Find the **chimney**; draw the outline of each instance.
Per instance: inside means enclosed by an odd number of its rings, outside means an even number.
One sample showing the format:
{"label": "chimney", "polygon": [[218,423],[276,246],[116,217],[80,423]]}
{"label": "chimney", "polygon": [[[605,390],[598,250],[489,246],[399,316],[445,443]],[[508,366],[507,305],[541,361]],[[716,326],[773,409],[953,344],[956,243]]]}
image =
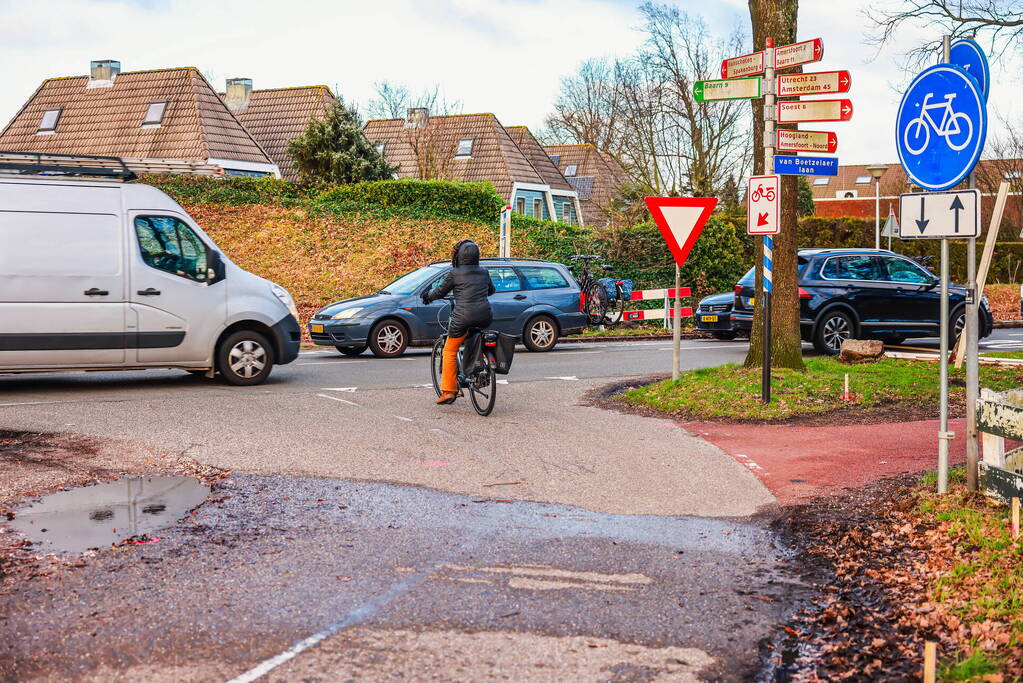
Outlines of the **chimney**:
{"label": "chimney", "polygon": [[95,60],[90,62],[90,76],[87,88],[94,88],[111,87],[115,79],[121,70],[121,63],[117,60]]}
{"label": "chimney", "polygon": [[252,79],[248,78],[234,78],[226,80],[226,90],[225,101],[229,109],[233,111],[246,110],[249,105],[252,88]]}
{"label": "chimney", "polygon": [[428,108],[424,107],[416,107],[407,109],[407,117],[405,123],[406,128],[414,129],[421,128],[427,123],[429,116]]}

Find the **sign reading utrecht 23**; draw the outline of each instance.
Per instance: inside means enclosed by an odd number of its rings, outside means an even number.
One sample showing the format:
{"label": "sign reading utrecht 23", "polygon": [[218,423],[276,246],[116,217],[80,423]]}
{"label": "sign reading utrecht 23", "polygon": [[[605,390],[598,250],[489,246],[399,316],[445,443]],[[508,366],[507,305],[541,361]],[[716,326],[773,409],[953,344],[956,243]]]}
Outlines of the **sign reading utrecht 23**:
{"label": "sign reading utrecht 23", "polygon": [[946,63],[927,68],[916,77],[903,96],[898,112],[896,129],[897,147],[900,160],[911,181],[926,190],[937,191],[954,187],[966,178],[979,160],[985,144],[987,129],[986,103],[978,82],[961,68]]}

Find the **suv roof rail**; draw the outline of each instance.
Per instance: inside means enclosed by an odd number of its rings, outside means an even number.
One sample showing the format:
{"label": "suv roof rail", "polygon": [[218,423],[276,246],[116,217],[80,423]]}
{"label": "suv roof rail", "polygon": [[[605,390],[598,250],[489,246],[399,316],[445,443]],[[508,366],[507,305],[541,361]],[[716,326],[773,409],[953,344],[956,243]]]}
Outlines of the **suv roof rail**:
{"label": "suv roof rail", "polygon": [[72,154],[42,153],[0,150],[0,174],[29,175],[51,177],[56,176],[61,177],[100,178],[127,181],[136,179],[136,174],[130,170],[121,157]]}
{"label": "suv roof rail", "polygon": [[[479,261],[507,261],[511,260],[518,261],[543,262],[551,262],[545,259],[525,257],[481,257]],[[434,265],[442,263],[449,263],[450,259],[445,259],[432,262],[427,265]]]}

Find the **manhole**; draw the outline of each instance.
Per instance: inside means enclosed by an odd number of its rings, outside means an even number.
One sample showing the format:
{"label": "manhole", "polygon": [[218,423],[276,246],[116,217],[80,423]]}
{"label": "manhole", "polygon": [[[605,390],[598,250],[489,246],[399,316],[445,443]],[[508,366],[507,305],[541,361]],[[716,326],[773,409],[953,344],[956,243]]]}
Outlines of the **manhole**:
{"label": "manhole", "polygon": [[185,476],[155,476],[142,478],[127,478],[104,484],[82,487],[45,496],[18,511],[9,525],[29,537],[37,550],[48,551],[80,552],[92,548],[104,547],[128,538],[150,533],[172,525],[190,510],[204,501],[211,489],[193,478]]}

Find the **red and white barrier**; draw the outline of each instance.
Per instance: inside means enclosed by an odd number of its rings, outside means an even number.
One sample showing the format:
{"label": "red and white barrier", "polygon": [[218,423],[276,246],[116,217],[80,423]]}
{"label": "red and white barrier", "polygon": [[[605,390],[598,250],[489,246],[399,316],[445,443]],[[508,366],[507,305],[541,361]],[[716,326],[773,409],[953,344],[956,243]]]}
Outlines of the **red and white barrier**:
{"label": "red and white barrier", "polygon": [[[633,290],[630,300],[634,301],[673,298],[675,297],[675,288],[669,288],[665,289]],[[691,289],[688,287],[679,288],[679,298],[686,298],[691,296]]]}
{"label": "red and white barrier", "polygon": [[[631,301],[664,299],[664,307],[660,309],[648,309],[625,311],[622,317],[622,321],[665,320],[666,326],[668,319],[674,318],[674,306],[672,302],[676,295],[676,288],[634,290],[631,294]],[[691,287],[682,287],[677,290],[679,298],[691,298]],[[681,317],[690,317],[694,314],[692,307],[681,307]]]}
{"label": "red and white barrier", "polygon": [[[662,309],[652,309],[629,311],[625,311],[623,315],[623,320],[628,321],[634,321],[653,320],[674,318],[674,307],[670,307],[666,310]],[[681,307],[681,317],[691,317],[694,310],[690,307]]]}

